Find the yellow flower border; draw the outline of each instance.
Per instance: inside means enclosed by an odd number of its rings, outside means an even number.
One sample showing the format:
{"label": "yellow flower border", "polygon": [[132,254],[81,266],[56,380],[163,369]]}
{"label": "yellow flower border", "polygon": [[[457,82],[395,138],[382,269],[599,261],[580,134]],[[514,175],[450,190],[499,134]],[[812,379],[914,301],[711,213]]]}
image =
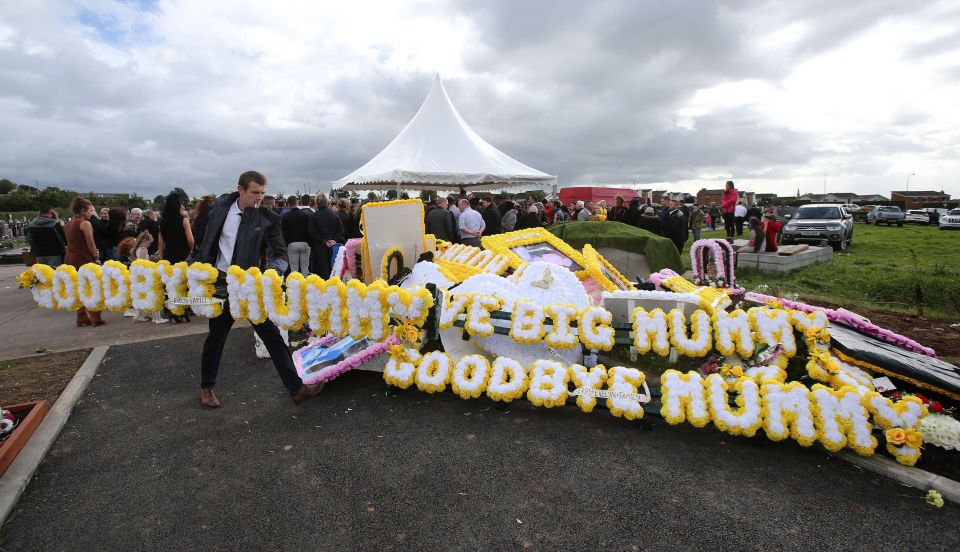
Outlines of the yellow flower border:
{"label": "yellow flower border", "polygon": [[512,251],[512,247],[527,246],[544,243],[552,247],[569,258],[582,268],[574,273],[582,280],[589,275],[583,255],[564,241],[542,228],[533,228],[482,237],[481,242],[484,248],[500,254],[508,258],[510,267],[516,270],[527,264],[521,257]]}
{"label": "yellow flower border", "polygon": [[[601,255],[596,250],[590,243],[584,244],[582,253],[585,263],[585,267],[589,275],[604,289],[611,292],[627,290],[636,290],[635,286]],[[622,288],[604,274],[601,266],[605,268],[626,287]]]}
{"label": "yellow flower border", "polygon": [[395,253],[399,254],[400,258],[400,265],[398,268],[398,272],[403,268],[405,261],[402,250],[397,247],[392,247],[385,252],[381,262],[380,273],[380,280],[389,281],[390,277],[389,272],[391,256]]}

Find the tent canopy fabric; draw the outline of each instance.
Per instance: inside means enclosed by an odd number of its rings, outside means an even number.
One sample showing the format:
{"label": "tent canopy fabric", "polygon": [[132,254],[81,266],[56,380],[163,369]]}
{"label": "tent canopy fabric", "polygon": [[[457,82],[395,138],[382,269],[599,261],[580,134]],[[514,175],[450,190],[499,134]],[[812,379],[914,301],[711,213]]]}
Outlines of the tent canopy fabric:
{"label": "tent canopy fabric", "polygon": [[333,188],[352,190],[380,190],[398,187],[426,190],[454,190],[459,189],[488,190],[512,187],[540,188],[556,183],[556,176],[546,174],[514,160],[481,138],[463,119],[450,100],[438,75],[430,91],[417,113],[395,139],[370,161],[352,173],[332,183]]}
{"label": "tent canopy fabric", "polygon": [[680,273],[684,271],[680,256],[674,244],[668,239],[627,224],[611,221],[568,221],[555,224],[547,230],[576,249],[581,249],[585,243],[589,243],[596,248],[608,247],[645,255],[651,271],[656,272],[666,267]]}

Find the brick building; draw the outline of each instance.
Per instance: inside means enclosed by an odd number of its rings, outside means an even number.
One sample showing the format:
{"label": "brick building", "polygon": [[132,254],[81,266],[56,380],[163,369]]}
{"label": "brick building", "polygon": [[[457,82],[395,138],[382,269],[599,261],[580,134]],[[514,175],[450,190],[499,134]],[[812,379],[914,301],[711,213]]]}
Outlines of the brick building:
{"label": "brick building", "polygon": [[710,206],[713,202],[719,207],[722,201],[722,195],[725,189],[714,189],[710,190],[703,188],[697,192],[696,197],[697,202],[699,205]]}
{"label": "brick building", "polygon": [[943,192],[927,191],[891,191],[890,202],[903,202],[906,209],[918,209],[922,208],[927,204],[942,204],[950,201],[950,195]]}

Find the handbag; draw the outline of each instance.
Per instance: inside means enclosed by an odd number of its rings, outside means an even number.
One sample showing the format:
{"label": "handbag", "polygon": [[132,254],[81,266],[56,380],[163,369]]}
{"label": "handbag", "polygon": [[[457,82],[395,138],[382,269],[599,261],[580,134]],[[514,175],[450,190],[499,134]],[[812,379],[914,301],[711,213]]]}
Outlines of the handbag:
{"label": "handbag", "polygon": [[23,263],[27,266],[31,266],[36,264],[36,260],[37,256],[35,251],[32,248],[29,250],[22,253]]}

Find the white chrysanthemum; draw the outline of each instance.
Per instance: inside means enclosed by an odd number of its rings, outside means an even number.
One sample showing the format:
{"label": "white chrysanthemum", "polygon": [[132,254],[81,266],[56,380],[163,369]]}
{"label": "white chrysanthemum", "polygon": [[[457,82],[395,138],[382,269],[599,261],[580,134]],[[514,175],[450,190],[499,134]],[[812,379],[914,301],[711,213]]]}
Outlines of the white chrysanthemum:
{"label": "white chrysanthemum", "polygon": [[441,351],[433,351],[424,355],[417,366],[416,377],[416,383],[418,388],[423,391],[434,392],[438,392],[444,390],[450,378],[451,374],[452,363],[450,357],[445,353]]}
{"label": "white chrysanthemum", "polygon": [[728,395],[728,385],[720,374],[712,374],[706,378],[706,387],[709,405],[714,425],[720,430],[735,435],[753,436],[762,423],[760,394],[759,387],[754,380],[747,378],[740,378],[733,388],[738,394],[736,401],[739,407],[736,414],[730,406]]}
{"label": "white chrysanthemum", "polygon": [[491,313],[501,308],[501,301],[493,296],[476,294],[472,296],[469,306],[467,309],[467,315],[464,327],[470,335],[487,336],[494,334],[494,327],[491,323]]}
{"label": "white chrysanthemum", "polygon": [[774,309],[763,307],[749,309],[748,313],[752,324],[756,329],[757,337],[759,341],[772,347],[778,344],[781,345],[783,353],[788,357],[794,356],[797,350],[789,311],[782,309]]}
{"label": "white chrysanthemum", "polygon": [[[568,369],[571,378],[577,388],[594,389],[601,389],[604,383],[607,381],[608,375],[606,368],[601,364],[589,369],[579,364],[571,364]],[[593,410],[597,403],[597,397],[586,395],[581,395],[577,397],[577,404],[583,412],[589,413]]]}
{"label": "white chrysanthemum", "polygon": [[80,305],[77,287],[76,270],[73,266],[67,265],[62,265],[54,272],[53,281],[53,294],[56,304],[56,308],[63,310],[76,310]]}
{"label": "white chrysanthemum", "polygon": [[403,282],[404,287],[408,289],[414,286],[424,286],[429,283],[435,284],[440,289],[448,289],[454,286],[455,282],[451,281],[443,274],[438,265],[432,262],[422,261],[415,264],[411,272]]}
{"label": "white chrysanthemum", "polygon": [[403,389],[410,387],[413,383],[416,375],[417,365],[422,357],[416,349],[408,348],[402,350],[403,355],[399,358],[392,353],[386,364],[384,371],[384,378],[387,383]]}
{"label": "white chrysanthemum", "polygon": [[816,438],[816,430],[813,419],[809,389],[798,382],[793,382],[786,384],[767,382],[762,385],[762,392],[764,408],[764,414],[763,418],[764,430],[768,438],[777,441],[785,439],[789,436],[803,446],[810,446]]}
{"label": "white chrysanthemum", "polygon": [[[612,367],[608,373],[608,388],[614,392],[636,394],[640,385],[644,384],[645,378],[644,373],[635,368],[620,367]],[[643,405],[637,399],[615,396],[607,400],[607,405],[612,415],[625,418],[629,420],[639,419],[644,416]]]}
{"label": "white chrysanthemum", "polygon": [[714,326],[716,341],[716,348],[722,355],[727,356],[737,353],[746,358],[752,356],[754,352],[754,343],[748,314],[741,310],[730,312],[719,310],[714,313]]}
{"label": "white chrysanthemum", "polygon": [[529,386],[527,392],[527,399],[536,406],[551,407],[562,406],[566,400],[568,392],[567,383],[569,375],[564,366],[558,362],[546,360],[537,360],[531,366]]}
{"label": "white chrysanthemum", "polygon": [[335,335],[346,335],[346,309],[347,299],[346,288],[342,281],[336,278],[324,281],[315,275],[310,275],[306,281],[306,298],[308,313],[308,324],[313,331],[319,333],[329,332]]}
{"label": "white chrysanthemum", "polygon": [[491,369],[491,374],[487,389],[487,394],[491,399],[505,402],[509,402],[522,396],[527,389],[529,380],[523,367],[516,361],[507,357],[500,357],[495,360]]}
{"label": "white chrysanthemum", "polygon": [[615,332],[612,326],[612,314],[607,310],[598,306],[591,306],[582,310],[578,322],[578,332],[582,343],[589,349],[607,351],[611,350],[615,343]]}
{"label": "white chrysanthemum", "polygon": [[652,350],[658,354],[666,356],[669,352],[670,346],[668,334],[668,325],[666,316],[662,310],[658,308],[648,313],[644,308],[636,307],[631,316],[635,348],[642,354]]}
{"label": "white chrysanthemum", "polygon": [[452,377],[452,390],[463,399],[478,398],[486,389],[491,370],[490,362],[481,355],[469,355],[460,359],[454,367]]}
{"label": "white chrysanthemum", "polygon": [[943,448],[950,450],[960,450],[960,421],[957,420],[946,414],[934,413],[923,417],[920,421],[920,431],[925,442]]}
{"label": "white chrysanthemum", "polygon": [[847,445],[862,455],[872,454],[878,443],[873,436],[868,412],[864,406],[862,396],[850,387],[835,391],[817,383],[811,392],[815,406],[815,417],[821,443],[829,450],[835,452]]}
{"label": "white chrysanthemum", "polygon": [[681,423],[686,420],[696,427],[703,427],[710,419],[705,398],[705,392],[702,379],[698,373],[694,372],[682,374],[674,370],[667,370],[661,376],[661,399],[662,403],[661,414],[668,423],[673,424]]}
{"label": "white chrysanthemum", "polygon": [[669,314],[669,324],[671,341],[680,353],[692,357],[705,356],[712,346],[712,329],[710,316],[704,310],[697,310],[690,316],[691,334],[688,338],[686,327],[686,320],[681,309],[672,309]]}
{"label": "white chrysanthemum", "polygon": [[510,329],[510,336],[519,343],[532,344],[539,343],[545,333],[544,322],[546,316],[543,307],[531,301],[525,300],[520,300],[515,303],[512,313]]}

